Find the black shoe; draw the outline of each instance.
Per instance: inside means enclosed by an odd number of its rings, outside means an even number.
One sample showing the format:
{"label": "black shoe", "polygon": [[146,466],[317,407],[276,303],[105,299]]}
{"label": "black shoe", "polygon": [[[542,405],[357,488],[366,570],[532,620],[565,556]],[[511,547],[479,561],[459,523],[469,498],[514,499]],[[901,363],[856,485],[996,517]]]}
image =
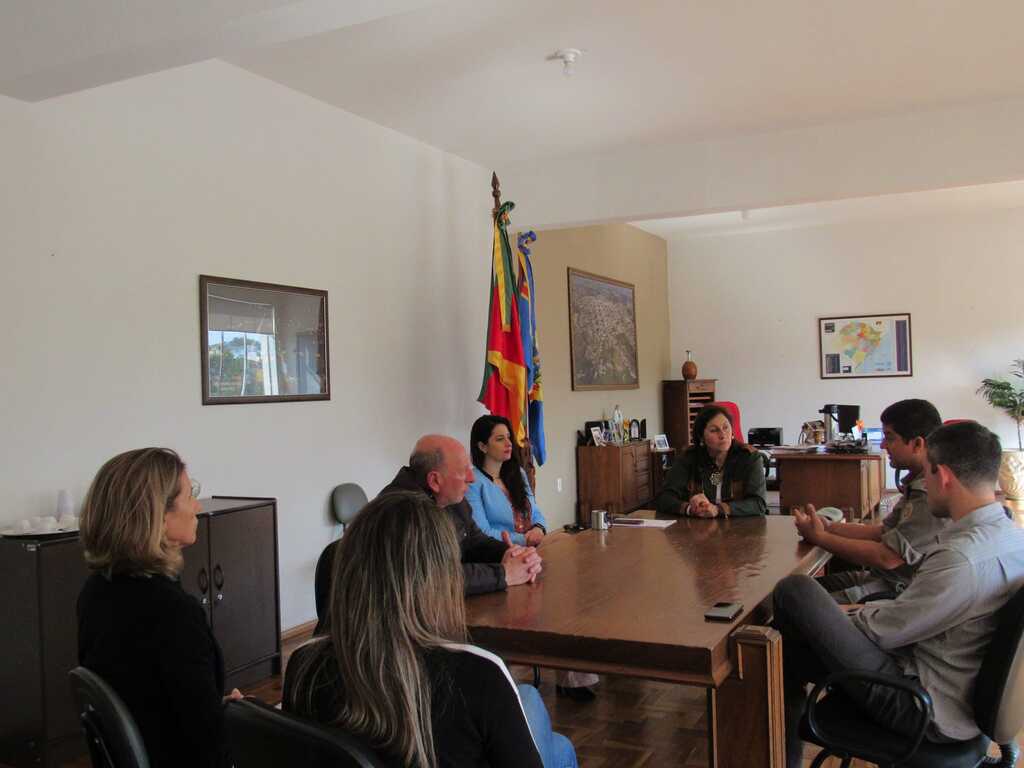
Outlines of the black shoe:
{"label": "black shoe", "polygon": [[571,687],[556,685],[556,695],[566,697],[578,702],[588,702],[596,699],[596,694],[593,689],[585,686]]}

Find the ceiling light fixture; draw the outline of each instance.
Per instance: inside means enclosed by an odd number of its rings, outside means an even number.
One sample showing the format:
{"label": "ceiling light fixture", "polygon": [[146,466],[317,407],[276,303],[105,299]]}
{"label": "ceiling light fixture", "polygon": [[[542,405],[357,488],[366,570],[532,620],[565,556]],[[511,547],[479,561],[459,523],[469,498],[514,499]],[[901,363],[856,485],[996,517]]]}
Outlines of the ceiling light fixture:
{"label": "ceiling light fixture", "polygon": [[576,62],[586,51],[584,49],[572,48],[559,49],[545,59],[551,61],[561,61],[563,65],[563,75],[567,77],[571,77],[573,73]]}

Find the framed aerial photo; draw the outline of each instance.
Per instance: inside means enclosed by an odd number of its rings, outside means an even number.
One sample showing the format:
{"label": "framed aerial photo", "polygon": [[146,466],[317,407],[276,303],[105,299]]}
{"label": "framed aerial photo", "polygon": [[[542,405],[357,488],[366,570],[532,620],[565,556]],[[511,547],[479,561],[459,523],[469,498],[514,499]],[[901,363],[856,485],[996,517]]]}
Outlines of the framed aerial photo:
{"label": "framed aerial photo", "polygon": [[912,342],[910,313],[897,314],[818,318],[820,375],[821,379],[912,376]]}
{"label": "framed aerial photo", "polygon": [[330,400],[328,348],[327,291],[203,275],[199,275],[202,399],[203,405],[316,400]]}
{"label": "framed aerial photo", "polygon": [[639,388],[635,299],[635,286],[568,267],[568,283],[570,327],[570,348],[573,390],[634,389]]}

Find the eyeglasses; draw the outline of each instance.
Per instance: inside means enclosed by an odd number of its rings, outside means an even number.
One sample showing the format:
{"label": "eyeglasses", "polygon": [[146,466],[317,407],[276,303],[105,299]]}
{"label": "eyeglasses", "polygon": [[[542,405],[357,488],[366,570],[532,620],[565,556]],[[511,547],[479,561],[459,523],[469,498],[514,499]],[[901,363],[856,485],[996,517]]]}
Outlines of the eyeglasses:
{"label": "eyeglasses", "polygon": [[191,479],[191,498],[196,500],[199,496],[201,491],[201,483],[195,479]]}

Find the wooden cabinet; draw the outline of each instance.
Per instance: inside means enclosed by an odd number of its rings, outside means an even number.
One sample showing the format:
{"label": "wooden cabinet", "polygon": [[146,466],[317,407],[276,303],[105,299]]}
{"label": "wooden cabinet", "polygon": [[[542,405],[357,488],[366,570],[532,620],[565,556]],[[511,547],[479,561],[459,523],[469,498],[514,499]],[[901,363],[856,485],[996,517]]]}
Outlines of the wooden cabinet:
{"label": "wooden cabinet", "polygon": [[644,441],[623,445],[593,446],[577,446],[577,523],[589,526],[589,514],[592,509],[599,508],[616,514],[628,512],[648,504],[653,497],[652,470],[652,460],[649,442]]}
{"label": "wooden cabinet", "polygon": [[[77,663],[77,597],[89,574],[77,534],[60,537],[34,538],[0,538],[0,635],[0,677],[7,695],[0,697],[0,764],[12,766],[55,766],[85,752],[67,674]],[[203,500],[196,544],[186,549],[182,585],[206,607],[213,631],[224,653],[228,689],[280,672],[280,635],[276,511],[275,499],[221,498]]]}
{"label": "wooden cabinet", "polygon": [[869,520],[881,497],[884,475],[884,462],[880,452],[861,454],[842,454],[822,452],[806,453],[789,453],[776,450],[773,455],[777,462],[780,494],[780,508],[787,514],[792,507],[810,503],[818,507],[833,506],[843,510],[848,520]]}
{"label": "wooden cabinet", "polygon": [[670,445],[679,452],[691,444],[690,436],[694,418],[701,408],[715,400],[716,379],[696,379],[692,380],[663,380],[663,414],[665,429]]}

